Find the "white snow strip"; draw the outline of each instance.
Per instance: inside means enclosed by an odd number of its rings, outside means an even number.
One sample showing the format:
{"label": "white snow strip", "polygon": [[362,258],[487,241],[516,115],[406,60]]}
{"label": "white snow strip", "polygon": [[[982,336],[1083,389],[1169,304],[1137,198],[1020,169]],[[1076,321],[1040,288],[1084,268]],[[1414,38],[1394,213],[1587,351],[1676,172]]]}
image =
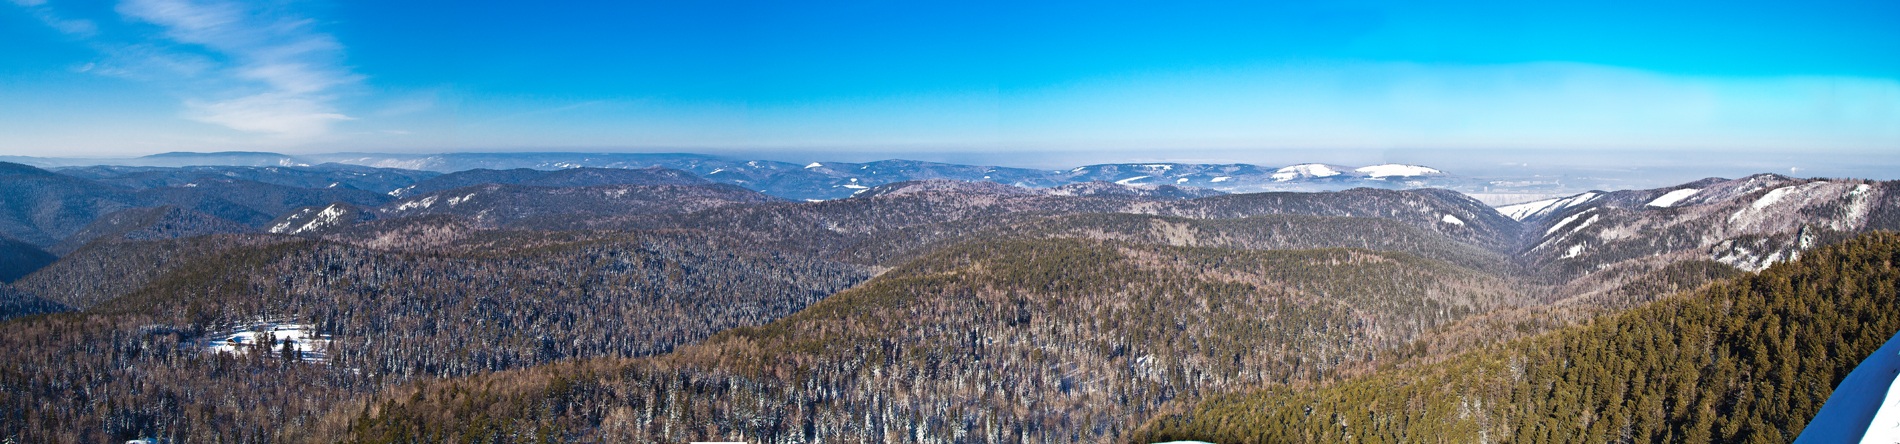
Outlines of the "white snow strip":
{"label": "white snow strip", "polygon": [[1172,169],[1173,165],[1169,164],[1144,164],[1146,165],[1141,165],[1141,167],[1152,170],[1168,171]]}
{"label": "white snow strip", "polygon": [[717,174],[725,171],[726,170],[722,168],[718,168],[706,174],[708,175]]}
{"label": "white snow strip", "polygon": [[1189,182],[1189,178],[1180,178],[1176,180],[1176,183],[1185,183]]}
{"label": "white snow strip", "polygon": [[1450,214],[1445,214],[1441,219],[1444,223],[1448,223],[1461,226],[1465,225],[1464,221]]}
{"label": "white snow strip", "polygon": [[1681,201],[1699,193],[1699,189],[1690,188],[1688,189],[1682,189],[1671,191],[1647,203],[1646,206],[1659,207],[1670,207]]}
{"label": "white snow strip", "polygon": [[1591,212],[1595,208],[1591,208],[1572,215],[1551,226],[1547,231],[1546,235],[1555,234],[1553,233],[1582,216]]}
{"label": "white snow strip", "polygon": [[853,183],[851,184],[840,185],[843,187],[850,189],[857,189],[861,190],[870,188],[870,187],[857,184]]}
{"label": "white snow strip", "polygon": [[1573,233],[1579,232],[1599,219],[1600,215],[1592,215],[1591,217],[1571,230],[1572,234]]}
{"label": "white snow strip", "polygon": [[1496,207],[1496,210],[1510,218],[1521,221],[1551,206],[1564,198],[1552,198],[1530,202]]}
{"label": "white snow strip", "polygon": [[1147,175],[1141,175],[1143,176],[1138,176],[1124,179],[1113,182],[1120,185],[1129,185],[1133,182],[1152,177]]}
{"label": "white snow strip", "polygon": [[1599,197],[1599,193],[1593,192],[1587,192],[1568,197],[1548,199],[1518,204],[1496,207],[1497,211],[1516,220],[1522,221],[1531,218],[1559,212],[1565,209],[1587,203]]}
{"label": "white snow strip", "polygon": [[1411,165],[1395,164],[1384,164],[1357,168],[1356,172],[1364,173],[1373,178],[1380,178],[1392,176],[1408,177],[1429,175],[1434,174],[1442,174],[1442,171],[1427,167]]}
{"label": "white snow strip", "polygon": [[823,167],[822,163],[814,162],[813,163],[806,165],[804,168],[808,169],[817,168]]}
{"label": "white snow strip", "polygon": [[1221,176],[1219,177],[1215,177],[1210,181],[1214,183],[1224,182],[1228,181],[1232,179],[1232,177],[1226,176]]}

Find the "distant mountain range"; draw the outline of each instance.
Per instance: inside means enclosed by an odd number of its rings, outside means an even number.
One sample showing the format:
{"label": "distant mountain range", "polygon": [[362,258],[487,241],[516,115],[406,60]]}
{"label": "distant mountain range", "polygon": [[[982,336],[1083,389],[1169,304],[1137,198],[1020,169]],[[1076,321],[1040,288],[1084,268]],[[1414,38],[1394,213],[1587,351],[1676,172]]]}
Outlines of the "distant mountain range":
{"label": "distant mountain range", "polygon": [[[1417,165],[1101,164],[1055,171],[906,161],[786,163],[689,155],[477,154],[338,157],[222,153],[149,156],[139,165],[0,164],[0,379],[0,411],[35,413],[29,421],[0,421],[0,441],[407,442],[429,437],[505,442],[514,437],[607,442],[733,441],[795,443],[864,436],[907,442],[1301,441],[1316,431],[1348,430],[1340,442],[1379,435],[1515,441],[1574,435],[1598,440],[1787,441],[1844,373],[1900,326],[1894,306],[1900,237],[1878,231],[1900,230],[1900,181],[1805,179],[1768,174],[1696,180],[1657,188],[1570,192],[1498,206],[1472,197],[1488,183]],[[323,363],[296,359],[307,343],[206,344],[259,324],[295,325],[325,338]]]}
{"label": "distant mountain range", "polygon": [[294,156],[259,152],[220,152],[216,153],[168,153],[134,158],[100,159],[10,157],[0,156],[0,160],[47,168],[80,168],[72,174],[95,178],[116,174],[118,182],[157,183],[169,179],[152,167],[188,167],[187,172],[210,172],[202,167],[304,167],[337,172],[333,177],[307,180],[329,180],[338,186],[384,192],[396,191],[400,186],[388,176],[395,171],[454,173],[473,170],[553,170],[583,168],[635,169],[660,168],[684,171],[716,183],[733,185],[792,200],[827,200],[848,197],[877,185],[918,180],[984,181],[1025,187],[1042,188],[1089,182],[1105,182],[1133,186],[1170,185],[1211,189],[1229,193],[1273,191],[1325,191],[1364,187],[1394,189],[1441,188],[1470,191],[1485,185],[1426,166],[1390,164],[1355,167],[1312,163],[1277,167],[1242,164],[1140,163],[1090,165],[1060,170],[1047,170],[900,160],[865,162],[812,162],[803,164],[763,160],[749,160],[697,154],[598,153],[499,153],[395,154],[345,153]]}

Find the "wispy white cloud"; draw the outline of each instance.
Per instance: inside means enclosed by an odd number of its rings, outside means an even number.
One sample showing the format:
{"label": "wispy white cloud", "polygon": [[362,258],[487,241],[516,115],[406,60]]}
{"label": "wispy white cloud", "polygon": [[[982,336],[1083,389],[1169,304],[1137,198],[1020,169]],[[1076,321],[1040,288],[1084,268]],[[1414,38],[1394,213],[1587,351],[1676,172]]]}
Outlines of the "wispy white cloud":
{"label": "wispy white cloud", "polygon": [[337,90],[362,80],[342,65],[344,47],[329,35],[314,29],[313,20],[260,9],[247,2],[211,0],[124,0],[116,10],[127,18],[159,26],[165,39],[202,48],[223,60],[202,80],[220,86],[193,91],[185,102],[187,118],[243,131],[293,138],[308,138],[326,134],[334,123],[352,119],[337,108]]}
{"label": "wispy white cloud", "polygon": [[26,9],[30,15],[56,30],[69,35],[84,37],[90,37],[97,34],[98,30],[96,23],[83,19],[68,19],[57,14],[51,7],[47,6],[45,0],[12,0],[13,3]]}
{"label": "wispy white cloud", "polygon": [[96,21],[64,18],[45,0],[9,0],[57,31],[84,39],[100,52],[101,60],[75,67],[72,71],[130,79],[154,84],[181,98],[184,118],[287,141],[325,136],[336,122],[352,119],[339,108],[339,95],[363,79],[342,64],[344,48],[335,38],[317,29],[313,20],[292,14],[280,7],[239,0],[122,0],[114,10],[132,25],[113,27],[113,35],[102,35]]}

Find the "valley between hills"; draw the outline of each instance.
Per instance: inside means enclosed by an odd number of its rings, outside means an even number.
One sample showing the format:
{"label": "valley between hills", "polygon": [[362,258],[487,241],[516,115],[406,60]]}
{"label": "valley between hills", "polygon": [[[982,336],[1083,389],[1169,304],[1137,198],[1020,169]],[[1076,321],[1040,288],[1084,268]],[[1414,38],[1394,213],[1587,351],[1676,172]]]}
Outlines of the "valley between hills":
{"label": "valley between hills", "polygon": [[228,153],[181,160],[177,154],[126,165],[0,164],[0,440],[15,442],[934,442],[1786,442],[1795,440],[1844,378],[1900,329],[1900,182],[1765,175],[1703,179],[1663,188],[1583,191],[1517,190],[1531,201],[1494,206],[1473,198],[1478,182],[1424,166],[1127,164],[1048,171],[901,161],[783,165],[684,154],[581,159],[542,155],[293,158],[262,153]]}

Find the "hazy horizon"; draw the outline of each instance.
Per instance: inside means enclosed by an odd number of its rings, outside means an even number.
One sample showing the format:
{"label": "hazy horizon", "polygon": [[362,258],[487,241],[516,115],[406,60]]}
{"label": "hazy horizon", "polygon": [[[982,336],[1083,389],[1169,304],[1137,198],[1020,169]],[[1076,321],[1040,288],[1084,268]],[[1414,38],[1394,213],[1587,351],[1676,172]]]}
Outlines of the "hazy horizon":
{"label": "hazy horizon", "polygon": [[[122,0],[105,4],[12,0],[0,15],[0,78],[0,117],[0,155],[124,157],[170,151],[372,152],[555,151],[675,151],[842,158],[1000,159],[1036,167],[1075,163],[1077,158],[1215,160],[1260,163],[1449,160],[1461,164],[1570,163],[1593,152],[1667,167],[1671,156],[1705,157],[1719,169],[1875,171],[1900,161],[1900,30],[1889,25],[1900,5],[1857,1],[1775,4],[1597,2],[1590,4],[1347,2],[1304,5],[1182,4],[841,3],[800,6],[761,2],[595,5],[573,8],[422,2],[396,4],[258,3],[217,0]],[[1819,157],[1856,157],[1837,166],[1805,166]]]}

